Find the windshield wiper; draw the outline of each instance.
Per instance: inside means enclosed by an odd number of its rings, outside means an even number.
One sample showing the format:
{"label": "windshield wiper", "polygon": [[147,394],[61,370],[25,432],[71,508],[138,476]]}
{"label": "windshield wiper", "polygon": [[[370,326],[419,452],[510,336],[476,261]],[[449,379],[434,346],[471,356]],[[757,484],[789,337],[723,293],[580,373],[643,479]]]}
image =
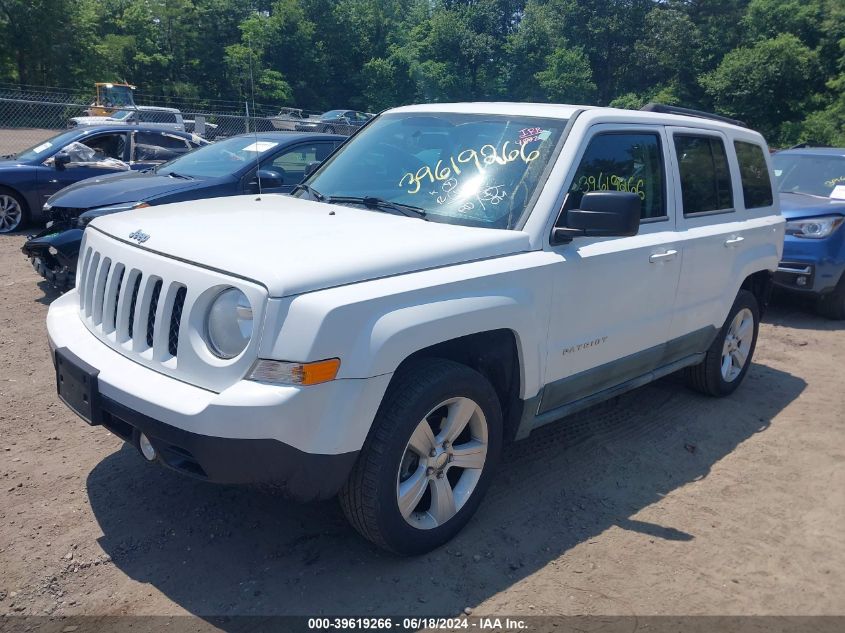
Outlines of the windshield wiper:
{"label": "windshield wiper", "polygon": [[781,191],[778,193],[785,193],[809,197],[827,199],[829,196],[823,196],[818,194],[814,194],[802,191],[796,191],[791,190],[787,191]]}
{"label": "windshield wiper", "polygon": [[193,178],[189,176],[177,173],[177,172],[170,171],[167,175],[175,178],[193,180]]}
{"label": "windshield wiper", "polygon": [[296,185],[292,191],[291,190],[291,195],[299,190],[303,190],[310,194],[312,197],[318,201],[322,201],[325,200],[325,196],[319,192],[309,185],[302,183]]}
{"label": "windshield wiper", "polygon": [[331,196],[325,199],[325,202],[332,204],[342,204],[346,203],[361,204],[369,208],[385,210],[383,209],[389,209],[409,217],[418,217],[425,220],[426,215],[426,211],[419,207],[391,201],[381,198],[370,196],[359,197],[351,196]]}

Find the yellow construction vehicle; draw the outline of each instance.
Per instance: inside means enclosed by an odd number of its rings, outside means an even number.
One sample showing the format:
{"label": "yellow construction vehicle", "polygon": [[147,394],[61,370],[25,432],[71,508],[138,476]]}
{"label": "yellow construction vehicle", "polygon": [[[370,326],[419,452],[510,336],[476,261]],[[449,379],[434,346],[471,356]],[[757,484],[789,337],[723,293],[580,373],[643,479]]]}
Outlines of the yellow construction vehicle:
{"label": "yellow construction vehicle", "polygon": [[133,94],[135,86],[125,83],[113,83],[95,82],[96,92],[96,100],[90,106],[86,112],[89,116],[109,116],[117,110],[129,107],[134,109],[135,105]]}

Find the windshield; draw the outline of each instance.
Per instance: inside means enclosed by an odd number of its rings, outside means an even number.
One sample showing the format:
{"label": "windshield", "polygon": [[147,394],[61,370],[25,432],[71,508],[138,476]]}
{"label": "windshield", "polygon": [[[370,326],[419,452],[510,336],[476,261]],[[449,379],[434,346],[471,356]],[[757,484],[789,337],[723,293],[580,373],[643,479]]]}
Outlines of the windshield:
{"label": "windshield", "polygon": [[164,175],[168,175],[172,173],[197,178],[207,178],[220,177],[233,174],[248,165],[254,166],[259,161],[268,153],[278,146],[279,142],[250,136],[239,136],[223,140],[207,145],[173,160],[158,168],[157,173]]}
{"label": "windshield", "polygon": [[52,155],[56,151],[80,136],[79,130],[73,130],[64,132],[43,141],[36,145],[16,154],[16,158],[22,161],[39,160],[43,160]]}
{"label": "windshield", "polygon": [[427,219],[441,222],[495,228],[514,228],[528,209],[528,205],[567,122],[563,119],[542,119],[534,117],[448,113],[389,113],[376,118],[320,168],[307,184],[324,196],[378,197],[393,202],[418,207],[426,212]]}
{"label": "windshield", "polygon": [[98,92],[100,96],[101,104],[109,107],[120,106],[133,105],[134,101],[131,89],[127,86],[104,85],[98,87]]}
{"label": "windshield", "polygon": [[117,120],[123,120],[127,118],[132,114],[132,110],[120,110],[110,115],[111,118]]}
{"label": "windshield", "polygon": [[321,115],[321,120],[332,120],[339,119],[343,117],[346,111],[338,110],[328,111]]}
{"label": "windshield", "polygon": [[773,158],[773,167],[778,190],[784,192],[804,193],[818,196],[829,197],[838,186],[843,188],[836,191],[843,193],[837,197],[845,197],[845,157],[833,155],[791,154],[775,154]]}

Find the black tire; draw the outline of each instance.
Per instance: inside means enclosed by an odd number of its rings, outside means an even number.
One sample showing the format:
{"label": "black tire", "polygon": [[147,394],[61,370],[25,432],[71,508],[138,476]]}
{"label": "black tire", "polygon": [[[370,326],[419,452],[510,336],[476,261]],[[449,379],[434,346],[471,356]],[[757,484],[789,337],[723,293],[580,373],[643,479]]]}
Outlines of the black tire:
{"label": "black tire", "polygon": [[[0,187],[0,205],[6,199],[12,199],[17,205],[20,212],[20,219],[14,226],[4,225],[3,219],[0,217],[0,234],[10,233],[24,228],[28,225],[30,218],[29,209],[25,199],[17,192],[7,187]],[[0,216],[3,216],[3,211],[0,207]]]}
{"label": "black tire", "polygon": [[819,314],[829,319],[836,320],[841,320],[845,319],[845,274],[843,274],[834,290],[830,293],[824,295],[819,299],[816,307]]}
{"label": "black tire", "polygon": [[[348,520],[361,535],[383,549],[399,555],[413,555],[425,553],[447,542],[460,531],[473,515],[489,485],[499,460],[502,446],[502,417],[500,404],[494,389],[485,376],[466,366],[446,359],[422,359],[404,368],[395,377],[376,415],[373,426],[349,478],[339,494],[340,504]],[[414,526],[400,512],[397,489],[400,473],[410,452],[406,451],[410,438],[422,420],[435,418],[433,409],[451,398],[468,398],[478,405],[486,420],[487,436],[487,454],[478,480],[463,504],[451,518],[434,527],[423,529]],[[435,481],[424,485],[430,500]],[[445,471],[447,482],[449,472],[462,473],[461,468]],[[423,495],[420,506],[426,503]],[[478,425],[481,416],[474,419]]]}
{"label": "black tire", "polygon": [[[715,397],[721,397],[726,396],[734,392],[742,382],[751,364],[756,346],[760,320],[759,305],[754,294],[746,290],[740,290],[723,326],[708,350],[703,361],[696,365],[685,368],[684,375],[687,385],[698,392]],[[740,372],[732,380],[726,380],[722,373],[723,352],[726,338],[729,333],[732,323],[739,312],[746,309],[753,315],[753,333],[744,363]]]}

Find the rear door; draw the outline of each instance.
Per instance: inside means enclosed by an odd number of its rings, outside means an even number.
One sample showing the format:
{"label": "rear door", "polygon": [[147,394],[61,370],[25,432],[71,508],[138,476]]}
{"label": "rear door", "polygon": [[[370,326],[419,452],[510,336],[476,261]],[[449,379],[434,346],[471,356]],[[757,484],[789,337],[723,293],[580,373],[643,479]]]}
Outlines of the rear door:
{"label": "rear door", "polygon": [[132,131],[131,164],[132,170],[141,170],[150,168],[182,155],[192,150],[194,146],[185,139],[179,136],[165,132],[139,131]]}
{"label": "rear door", "polygon": [[706,343],[708,333],[712,337],[721,326],[735,297],[741,279],[737,280],[737,259],[750,245],[747,222],[748,215],[743,212],[743,194],[739,180],[736,157],[731,139],[721,131],[679,127],[668,128],[671,157],[676,175],[676,196],[679,202],[678,227],[682,237],[683,261],[672,334],[675,338],[699,333]]}
{"label": "rear door", "polygon": [[568,186],[564,208],[577,208],[583,194],[590,191],[617,190],[636,192],[642,200],[641,225],[637,236],[608,238],[575,238],[572,242],[551,247],[562,258],[553,275],[553,293],[545,387],[539,413],[544,413],[644,375],[662,364],[671,327],[682,257],[675,228],[674,193],[667,166],[667,138],[662,125],[603,125],[592,127]]}

